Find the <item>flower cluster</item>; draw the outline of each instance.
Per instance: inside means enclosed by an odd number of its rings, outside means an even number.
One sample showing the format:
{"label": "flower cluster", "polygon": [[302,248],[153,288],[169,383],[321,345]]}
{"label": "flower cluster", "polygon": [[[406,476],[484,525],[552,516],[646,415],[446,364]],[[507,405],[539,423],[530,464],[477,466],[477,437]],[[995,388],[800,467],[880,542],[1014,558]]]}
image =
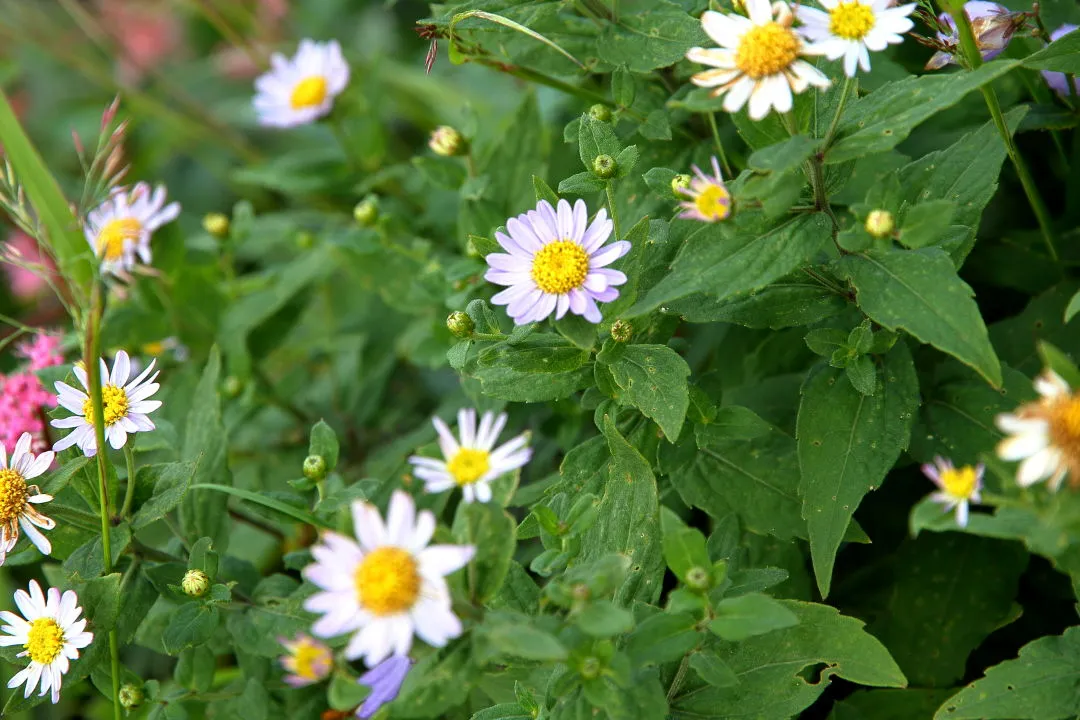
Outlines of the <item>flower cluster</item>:
{"label": "flower cluster", "polygon": [[46,390],[34,371],[61,364],[63,357],[59,350],[61,341],[59,337],[40,333],[33,340],[19,345],[16,350],[17,355],[27,360],[28,364],[25,370],[0,377],[0,443],[5,447],[13,447],[23,434],[27,433],[32,437],[32,449],[39,451],[48,446],[45,430],[44,412],[56,406],[57,397]]}

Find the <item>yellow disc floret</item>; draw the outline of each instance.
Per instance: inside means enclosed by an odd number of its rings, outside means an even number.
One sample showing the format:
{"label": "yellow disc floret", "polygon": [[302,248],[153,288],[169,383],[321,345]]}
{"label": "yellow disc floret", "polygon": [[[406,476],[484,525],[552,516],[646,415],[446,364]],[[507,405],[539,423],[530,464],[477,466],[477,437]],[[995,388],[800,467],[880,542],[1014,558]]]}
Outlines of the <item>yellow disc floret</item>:
{"label": "yellow disc floret", "polygon": [[324,677],[331,661],[331,654],[325,647],[313,643],[309,641],[305,641],[296,648],[293,658],[293,663],[296,675],[306,680],[317,681]]}
{"label": "yellow disc floret", "polygon": [[1074,395],[1069,395],[1053,402],[1048,409],[1047,418],[1049,425],[1049,432],[1052,445],[1065,452],[1072,461],[1080,458],[1080,396]]}
{"label": "yellow disc floret", "polygon": [[694,201],[696,208],[700,214],[709,219],[722,220],[726,218],[730,212],[730,194],[724,187],[711,184],[698,194]]}
{"label": "yellow disc floret", "polygon": [[976,490],[978,479],[976,469],[971,466],[965,466],[958,468],[949,468],[941,471],[940,478],[943,488],[948,495],[958,499],[969,499]]}
{"label": "yellow disc floret", "polygon": [[27,485],[22,475],[13,469],[2,469],[0,473],[0,523],[7,524],[17,519],[24,511],[28,496]]}
{"label": "yellow disc floret", "polygon": [[65,640],[64,633],[53,618],[42,617],[32,621],[24,648],[32,661],[45,665],[52,663],[62,652]]}
{"label": "yellow disc floret", "polygon": [[460,448],[447,463],[447,469],[459,486],[463,486],[474,483],[485,475],[490,469],[490,453],[484,450],[469,448]]}
{"label": "yellow disc floret", "polygon": [[[104,419],[106,427],[112,425],[127,414],[129,404],[126,393],[123,388],[112,385],[106,385],[102,388]],[[89,398],[83,404],[83,414],[89,424],[93,425],[94,420],[92,404]]]}
{"label": "yellow disc floret", "polygon": [[875,18],[872,8],[857,1],[855,2],[841,3],[830,12],[830,32],[835,36],[850,40],[862,40],[873,28],[875,24]]}
{"label": "yellow disc floret", "polygon": [[365,610],[377,616],[391,615],[405,611],[414,605],[419,596],[421,581],[417,563],[410,553],[398,547],[384,546],[376,549],[365,556],[355,571],[354,581],[359,604]]}
{"label": "yellow disc floret", "polygon": [[779,73],[786,69],[797,59],[801,44],[796,35],[788,28],[776,22],[770,22],[766,24],[755,26],[743,36],[736,52],[735,65],[751,79],[756,80]]}
{"label": "yellow disc floret", "polygon": [[535,254],[531,271],[531,277],[542,292],[552,294],[564,294],[583,285],[589,270],[589,256],[581,245],[569,240],[560,240],[546,245]]}
{"label": "yellow disc floret", "polygon": [[127,241],[136,241],[142,229],[141,223],[137,219],[128,217],[111,220],[99,232],[97,240],[97,250],[99,255],[107,260],[118,260],[122,258],[125,247]]}
{"label": "yellow disc floret", "polygon": [[296,110],[318,106],[322,104],[326,98],[328,89],[326,78],[319,75],[303,78],[294,88],[290,98],[291,107]]}

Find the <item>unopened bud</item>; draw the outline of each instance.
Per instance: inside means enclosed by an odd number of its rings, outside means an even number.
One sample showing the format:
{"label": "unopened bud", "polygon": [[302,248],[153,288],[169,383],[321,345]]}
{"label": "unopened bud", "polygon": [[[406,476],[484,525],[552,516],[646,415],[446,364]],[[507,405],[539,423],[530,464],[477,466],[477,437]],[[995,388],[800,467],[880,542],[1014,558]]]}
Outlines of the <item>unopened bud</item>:
{"label": "unopened bud", "polygon": [[599,659],[593,656],[588,656],[581,661],[580,672],[581,676],[586,679],[593,679],[599,676],[602,668],[602,665]]}
{"label": "unopened bud", "polygon": [[325,479],[327,472],[327,464],[325,458],[320,455],[310,455],[305,458],[303,465],[303,473],[306,478],[315,482],[320,482]]}
{"label": "unopened bud", "polygon": [[235,375],[229,375],[223,380],[222,387],[222,391],[225,396],[231,398],[237,397],[243,391],[243,381]]}
{"label": "unopened bud", "polygon": [[203,571],[196,569],[190,569],[185,574],[181,583],[181,587],[184,593],[191,597],[197,598],[205,595],[210,588],[211,582],[209,577]]}
{"label": "unopened bud", "polygon": [[119,701],[122,707],[131,710],[140,706],[144,699],[144,694],[142,689],[138,686],[129,683],[122,686],[119,691]]}
{"label": "unopened bud", "polygon": [[696,566],[689,569],[686,576],[686,584],[691,590],[698,591],[704,591],[709,589],[711,585],[711,577],[708,569],[700,566]]}
{"label": "unopened bud", "polygon": [[310,249],[314,245],[315,237],[311,232],[305,231],[299,231],[296,235],[294,241],[297,247],[302,250]]}
{"label": "unopened bud", "polygon": [[605,105],[597,103],[590,107],[589,112],[590,117],[594,120],[602,122],[608,122],[611,120],[612,116],[611,110]]}
{"label": "unopened bud", "polygon": [[601,178],[605,179],[613,177],[616,174],[617,168],[616,160],[609,155],[603,154],[595,157],[592,164],[592,170],[595,175]]}
{"label": "unopened bud", "polygon": [[456,156],[464,154],[467,147],[467,142],[460,132],[452,127],[443,125],[436,128],[433,132],[429,140],[429,146],[436,154],[447,157]]}
{"label": "unopened bud", "polygon": [[678,196],[684,195],[686,191],[690,189],[692,179],[690,175],[686,174],[678,174],[671,180],[671,188],[673,193]]}
{"label": "unopened bud", "polygon": [[866,219],[865,226],[866,231],[875,238],[884,238],[890,236],[893,232],[895,225],[894,216],[889,211],[877,209],[870,212]]}
{"label": "unopened bud", "polygon": [[475,330],[475,324],[471,317],[466,313],[462,311],[455,311],[449,315],[446,322],[447,327],[454,336],[463,339],[471,337]]}
{"label": "unopened bud", "polygon": [[632,338],[634,330],[632,325],[629,321],[623,320],[617,320],[611,327],[610,331],[613,340],[619,343],[626,343]]}
{"label": "unopened bud", "polygon": [[218,238],[223,238],[228,235],[230,227],[230,221],[228,217],[221,213],[209,213],[203,219],[203,228],[210,234]]}
{"label": "unopened bud", "polygon": [[368,195],[359,203],[354,207],[353,214],[355,220],[361,227],[370,227],[377,221],[379,212],[377,195]]}

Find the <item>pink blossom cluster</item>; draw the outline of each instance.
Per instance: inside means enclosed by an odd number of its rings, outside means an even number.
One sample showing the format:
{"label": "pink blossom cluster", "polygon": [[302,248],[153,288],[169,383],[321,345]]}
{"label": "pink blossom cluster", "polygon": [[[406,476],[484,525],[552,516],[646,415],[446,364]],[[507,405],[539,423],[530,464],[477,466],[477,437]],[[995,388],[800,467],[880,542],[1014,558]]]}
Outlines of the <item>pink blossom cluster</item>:
{"label": "pink blossom cluster", "polygon": [[33,371],[63,363],[63,357],[59,349],[60,337],[40,333],[31,341],[19,345],[15,353],[29,361],[25,370],[7,375],[0,375],[0,441],[9,452],[23,432],[30,432],[33,438],[32,448],[35,453],[47,449],[49,442],[45,434],[46,422],[45,411],[57,405],[57,397],[43,386]]}

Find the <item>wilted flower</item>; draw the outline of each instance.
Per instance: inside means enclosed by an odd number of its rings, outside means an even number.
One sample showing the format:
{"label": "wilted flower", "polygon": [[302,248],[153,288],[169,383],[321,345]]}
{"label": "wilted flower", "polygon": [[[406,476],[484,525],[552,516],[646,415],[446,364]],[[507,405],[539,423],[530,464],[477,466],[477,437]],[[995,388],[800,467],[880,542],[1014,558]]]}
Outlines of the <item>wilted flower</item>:
{"label": "wilted flower", "polygon": [[352,660],[362,657],[370,667],[392,654],[405,655],[411,649],[414,633],[430,645],[440,647],[461,634],[462,625],[451,609],[451,597],[444,577],[464,566],[474,556],[475,548],[470,546],[429,545],[436,523],[433,513],[425,510],[417,514],[412,498],[400,489],[392,494],[385,524],[375,506],[357,501],[352,506],[354,531],[360,544],[334,532],[324,532],[321,544],[311,547],[315,562],[304,569],[303,576],[321,590],[304,601],[305,610],[323,615],[313,624],[312,633],[320,637],[331,637],[345,633],[353,633],[344,651],[345,658]]}
{"label": "wilted flower", "polygon": [[291,640],[279,636],[278,640],[288,652],[281,656],[279,662],[287,673],[283,681],[293,687],[302,687],[322,681],[330,674],[333,664],[333,654],[328,646],[301,632]]}
{"label": "wilted flower", "polygon": [[52,549],[50,541],[37,528],[52,530],[55,526],[55,521],[43,515],[33,506],[51,501],[53,497],[40,491],[38,485],[29,485],[26,481],[41,476],[51,465],[55,456],[51,450],[35,456],[31,451],[31,433],[23,433],[13,449],[9,464],[5,445],[0,445],[0,565],[4,564],[7,556],[14,548],[20,535],[20,528],[43,555],[49,555]]}
{"label": "wilted flower", "polygon": [[321,43],[306,39],[301,41],[296,55],[289,60],[279,53],[271,55],[271,70],[255,80],[257,94],[252,102],[261,125],[286,128],[307,124],[331,112],[335,98],[347,87],[350,71],[337,41]]}
{"label": "wilted flower", "polygon": [[16,657],[29,657],[30,664],[12,677],[7,686],[13,688],[25,684],[24,697],[28,697],[39,685],[41,697],[51,691],[51,700],[55,705],[59,700],[62,677],[69,669],[71,660],[79,659],[79,650],[89,646],[95,635],[85,631],[87,620],[78,618],[82,613],[76,592],[69,590],[61,594],[57,588],[49,588],[47,600],[36,580],[30,580],[28,593],[22,589],[15,591],[14,600],[23,617],[9,611],[0,612],[0,619],[6,624],[1,628],[6,634],[0,636],[0,646],[23,646],[24,650]]}
{"label": "wilted flower", "polygon": [[85,236],[91,247],[101,260],[101,269],[103,273],[117,274],[121,271],[129,271],[134,267],[136,255],[144,263],[149,264],[151,260],[150,239],[155,230],[176,218],[180,211],[180,205],[176,201],[165,205],[166,193],[164,186],[158,186],[152,193],[148,184],[138,182],[130,192],[122,188],[118,189],[100,206],[88,214],[84,229]]}
{"label": "wilted flower", "polygon": [[523,433],[496,449],[492,450],[509,417],[504,413],[497,415],[489,411],[482,415],[478,429],[475,409],[461,409],[458,414],[458,427],[460,442],[440,418],[433,418],[444,460],[412,455],[408,460],[414,467],[415,474],[424,481],[428,492],[441,492],[456,486],[461,487],[465,502],[489,502],[492,496],[490,482],[525,465],[531,457],[533,451],[525,446],[529,437]]}
{"label": "wilted flower", "polygon": [[[1024,22],[1025,14],[1011,12],[1005,7],[996,3],[979,0],[973,0],[964,4],[964,11],[971,24],[978,48],[983,60],[991,60],[1001,53],[1009,43],[1014,33]],[[939,69],[956,61],[954,55],[959,43],[958,32],[955,22],[949,13],[942,13],[937,20],[950,30],[948,34],[937,32],[937,39],[946,46],[953,49],[953,52],[939,51],[934,54],[925,66],[927,70]]]}
{"label": "wilted flower", "polygon": [[[1070,96],[1070,91],[1067,78],[1066,73],[1043,70],[1042,74],[1048,85],[1052,89],[1061,96]],[[1062,37],[1076,30],[1078,26],[1066,23],[1051,33],[1050,38],[1051,42],[1057,41]],[[1074,78],[1074,84],[1078,93],[1080,93],[1080,79]]]}
{"label": "wilted flower", "polygon": [[489,267],[484,279],[510,287],[492,296],[492,304],[507,305],[507,311],[517,325],[543,320],[553,313],[559,320],[569,311],[593,323],[599,323],[602,317],[596,302],[611,302],[620,295],[615,287],[628,281],[623,272],[605,267],[631,250],[630,242],[619,241],[603,246],[614,229],[605,209],[601,209],[590,225],[585,204],[580,198],[572,208],[566,200],[559,200],[557,211],[548,201],[540,201],[534,209],[507,221],[507,234],[496,232],[495,238],[508,253],[493,253],[485,256]]}
{"label": "wilted flower", "polygon": [[[162,402],[148,399],[160,388],[155,381],[157,374],[150,375],[156,361],[152,361],[149,366],[132,380],[130,359],[125,351],[118,351],[110,374],[104,359],[100,360],[105,439],[115,450],[123,447],[130,433],[153,430],[155,425],[146,415],[160,407]],[[53,449],[58,452],[77,444],[86,456],[93,456],[98,452],[93,422],[92,404],[87,394],[58,380],[55,384],[60,405],[76,415],[52,420],[51,425],[58,428],[76,428],[73,432],[55,443]],[[83,368],[76,365],[72,370],[84,388],[89,389],[87,374]]]}
{"label": "wilted flower", "polygon": [[1066,474],[1072,472],[1074,484],[1080,480],[1080,396],[1074,394],[1066,381],[1052,370],[1046,369],[1034,382],[1035,389],[1042,396],[1040,400],[1023,405],[1013,413],[999,414],[996,419],[996,427],[1011,436],[997,444],[997,455],[1008,462],[1022,460],[1016,477],[1019,486],[1026,487],[1048,478],[1051,491],[1058,490]]}
{"label": "wilted flower", "polygon": [[780,113],[791,111],[794,93],[801,93],[811,85],[821,88],[830,86],[830,79],[800,57],[822,54],[822,50],[813,45],[806,45],[792,29],[793,16],[790,7],[781,0],[770,5],[768,0],[746,0],[748,16],[707,11],[700,17],[704,31],[722,47],[709,49],[694,47],[687,52],[688,60],[717,68],[698,73],[690,79],[697,86],[713,88],[712,96],[725,95],[723,109],[728,112],[736,112],[749,102],[749,116],[755,120],[763,119],[773,107]]}
{"label": "wilted flower", "polygon": [[980,494],[985,467],[981,463],[974,467],[969,465],[956,468],[950,460],[935,456],[933,464],[923,464],[922,472],[941,489],[930,496],[933,501],[943,504],[946,512],[956,508],[956,522],[961,527],[967,527],[970,503],[980,501]]}
{"label": "wilted flower", "polygon": [[714,173],[712,177],[705,175],[697,165],[692,166],[695,176],[690,180],[690,188],[679,190],[680,194],[691,199],[679,202],[683,210],[678,217],[706,222],[715,222],[726,219],[731,214],[731,195],[724,183],[717,159],[712,156],[711,161]]}
{"label": "wilted flower", "polygon": [[917,8],[915,3],[892,7],[893,0],[817,0],[825,8],[825,12],[803,5],[796,6],[795,12],[802,25],[797,31],[818,46],[829,60],[844,59],[844,73],[852,78],[855,74],[857,65],[866,73],[870,70],[869,51],[880,52],[890,44],[898,44],[903,41],[902,34],[911,30],[915,24],[907,17]]}
{"label": "wilted flower", "polygon": [[393,655],[380,663],[359,678],[358,683],[370,688],[371,692],[356,712],[356,717],[366,720],[374,715],[381,706],[393,700],[398,694],[411,666],[411,661],[407,656],[399,655]]}

